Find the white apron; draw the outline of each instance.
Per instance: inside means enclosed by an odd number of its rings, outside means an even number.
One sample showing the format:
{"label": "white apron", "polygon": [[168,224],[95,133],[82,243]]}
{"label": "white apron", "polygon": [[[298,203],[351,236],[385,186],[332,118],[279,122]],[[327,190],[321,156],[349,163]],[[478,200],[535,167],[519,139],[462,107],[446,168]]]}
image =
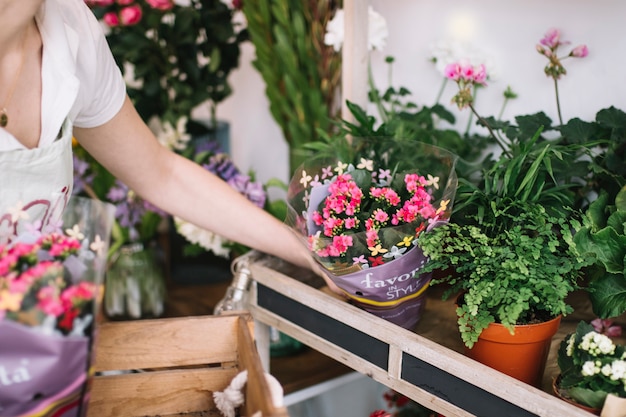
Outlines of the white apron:
{"label": "white apron", "polygon": [[66,118],[59,138],[49,145],[32,149],[17,149],[0,152],[0,245],[9,242],[11,236],[18,235],[27,225],[32,224],[40,230],[48,224],[58,222],[72,192],[73,178],[72,141],[72,123]]}

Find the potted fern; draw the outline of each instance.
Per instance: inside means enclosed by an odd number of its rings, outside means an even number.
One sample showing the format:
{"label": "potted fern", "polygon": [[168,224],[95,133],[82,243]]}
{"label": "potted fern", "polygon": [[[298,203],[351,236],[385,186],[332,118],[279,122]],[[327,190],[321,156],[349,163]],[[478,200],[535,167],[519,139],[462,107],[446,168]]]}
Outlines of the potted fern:
{"label": "potted fern", "polygon": [[[547,146],[538,155],[534,146],[527,146],[520,153],[510,157],[504,154],[494,166],[485,172],[481,187],[465,185],[457,198],[462,210],[470,213],[463,224],[451,223],[436,228],[430,233],[420,236],[419,245],[430,259],[423,272],[444,271],[430,285],[445,284],[444,300],[460,293],[456,309],[460,334],[468,356],[530,384],[540,386],[551,339],[558,329],[561,317],[573,311],[566,301],[567,296],[577,288],[582,269],[592,263],[593,258],[580,252],[572,238],[579,225],[573,213],[566,217],[539,200],[551,200],[550,193],[544,196],[540,185],[549,174],[549,159],[546,155],[551,146]],[[500,355],[489,350],[493,340],[498,334],[506,340],[495,344],[510,343],[514,352]],[[532,351],[526,351],[516,342],[518,338],[532,341]],[[531,330],[537,326],[543,330],[544,336],[531,336]],[[511,363],[520,358],[522,363]]]}
{"label": "potted fern", "polygon": [[[573,311],[566,301],[567,295],[578,288],[583,268],[593,263],[594,256],[579,250],[573,237],[580,225],[578,212],[571,208],[575,202],[574,183],[571,170],[586,151],[586,146],[547,139],[541,135],[546,122],[543,113],[516,118],[516,125],[480,117],[472,105],[472,95],[467,93],[472,83],[481,83],[480,71],[476,71],[477,76],[469,83],[460,83],[460,90],[454,101],[461,107],[470,107],[480,123],[485,126],[501,150],[498,157],[486,160],[478,182],[461,178],[452,222],[421,236],[418,243],[430,260],[423,272],[441,271],[431,285],[443,284],[448,286],[443,299],[458,294],[457,304],[458,326],[468,356],[532,385],[540,386],[551,339],[558,329],[561,317]],[[499,355],[489,350],[493,346],[508,346],[513,350]],[[524,350],[520,342],[530,342],[531,350]],[[449,70],[451,77],[462,67]],[[533,333],[538,327],[541,331],[540,336]]]}

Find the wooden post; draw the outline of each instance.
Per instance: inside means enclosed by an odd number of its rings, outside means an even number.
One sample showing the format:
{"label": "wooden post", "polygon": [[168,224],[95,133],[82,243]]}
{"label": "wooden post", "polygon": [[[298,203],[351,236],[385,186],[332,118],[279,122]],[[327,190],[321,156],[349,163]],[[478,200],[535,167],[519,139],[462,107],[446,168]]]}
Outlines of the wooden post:
{"label": "wooden post", "polygon": [[344,0],[344,40],[342,48],[342,118],[351,122],[355,121],[346,106],[346,99],[362,107],[366,108],[368,100],[367,95],[368,89],[368,16],[369,0]]}

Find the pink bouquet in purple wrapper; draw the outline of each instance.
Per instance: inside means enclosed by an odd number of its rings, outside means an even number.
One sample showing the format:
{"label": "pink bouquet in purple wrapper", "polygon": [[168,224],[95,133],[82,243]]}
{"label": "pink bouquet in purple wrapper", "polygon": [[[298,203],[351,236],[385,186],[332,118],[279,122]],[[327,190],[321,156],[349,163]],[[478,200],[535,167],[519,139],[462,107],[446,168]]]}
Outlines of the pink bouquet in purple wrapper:
{"label": "pink bouquet in purple wrapper", "polygon": [[430,275],[419,273],[426,260],[417,244],[417,237],[449,218],[456,189],[456,179],[454,168],[456,157],[445,150],[419,142],[385,139],[356,140],[348,151],[337,157],[325,157],[312,160],[299,167],[291,182],[287,198],[289,209],[286,222],[302,236],[315,258],[338,287],[345,291],[353,303],[366,310],[406,328],[412,328],[417,322],[424,305],[424,293],[430,280]]}
{"label": "pink bouquet in purple wrapper", "polygon": [[86,414],[91,358],[97,310],[106,262],[109,236],[115,210],[112,205],[82,198],[75,198],[68,203],[61,221],[48,221],[45,226],[38,222],[29,223],[26,215],[21,220],[17,211],[16,233],[0,243],[0,415],[4,417],[13,416],[81,416]]}

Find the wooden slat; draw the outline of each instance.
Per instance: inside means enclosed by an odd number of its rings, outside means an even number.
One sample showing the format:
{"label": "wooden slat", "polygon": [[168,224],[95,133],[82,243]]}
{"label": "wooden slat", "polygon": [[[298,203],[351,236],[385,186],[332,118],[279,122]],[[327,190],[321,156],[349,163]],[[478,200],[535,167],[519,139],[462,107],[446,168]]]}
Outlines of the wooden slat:
{"label": "wooden slat", "polygon": [[[240,351],[239,363],[242,370],[246,369],[248,372],[248,383],[246,384],[245,393],[246,403],[244,408],[246,416],[251,416],[260,410],[264,417],[280,417],[287,416],[286,410],[282,407],[275,407],[271,400],[271,395],[269,387],[265,380],[264,372],[256,349],[246,349]],[[239,322],[238,334],[240,346],[246,346],[253,343],[249,326],[242,318]],[[258,382],[263,381],[263,383]]]}
{"label": "wooden slat", "polygon": [[[459,391],[472,390],[486,397],[491,396],[519,407],[520,415],[525,415],[524,409],[531,415],[546,416],[587,416],[590,415],[564,402],[545,392],[516,380],[410,331],[398,327],[285,275],[258,261],[250,265],[253,279],[258,283],[259,289],[253,296],[250,310],[257,321],[270,325],[339,361],[406,395],[424,405],[448,416],[467,416],[473,414],[456,405],[457,396],[462,399],[458,403],[467,404],[467,392],[440,393],[426,382],[420,386],[410,383],[404,373],[414,372],[406,369],[403,358],[406,354],[412,367],[432,368],[434,376],[458,383]],[[363,339],[370,337],[373,355],[365,349],[366,355],[354,354],[355,350],[363,353],[363,347],[349,340],[341,346],[336,341],[346,342],[341,332]],[[269,297],[260,307],[257,297],[261,288]],[[319,326],[320,321],[324,321],[324,327]],[[319,335],[325,333],[325,338]]]}
{"label": "wooden slat", "polygon": [[96,377],[93,382],[88,410],[88,417],[107,417],[164,415],[178,413],[196,412],[215,409],[212,394],[216,391],[221,391],[229,385],[232,379],[240,371],[236,368],[227,369],[213,368],[201,368],[137,373]]}
{"label": "wooden slat", "polygon": [[149,320],[139,320],[124,322],[111,322],[102,324],[99,328],[94,367],[96,371],[142,369],[164,367],[172,367],[236,361],[237,353],[236,325],[238,316],[207,316]]}
{"label": "wooden slat", "polygon": [[[216,411],[212,392],[224,390],[241,370],[247,369],[249,373],[244,408],[262,410],[264,417],[288,417],[285,409],[277,409],[272,405],[267,384],[254,342],[254,321],[248,312],[223,316],[207,316],[106,323],[100,326],[95,353],[95,370],[99,372],[93,379],[87,417],[174,416],[183,413],[196,417],[213,416]],[[141,370],[136,373],[114,373],[127,370]]]}

